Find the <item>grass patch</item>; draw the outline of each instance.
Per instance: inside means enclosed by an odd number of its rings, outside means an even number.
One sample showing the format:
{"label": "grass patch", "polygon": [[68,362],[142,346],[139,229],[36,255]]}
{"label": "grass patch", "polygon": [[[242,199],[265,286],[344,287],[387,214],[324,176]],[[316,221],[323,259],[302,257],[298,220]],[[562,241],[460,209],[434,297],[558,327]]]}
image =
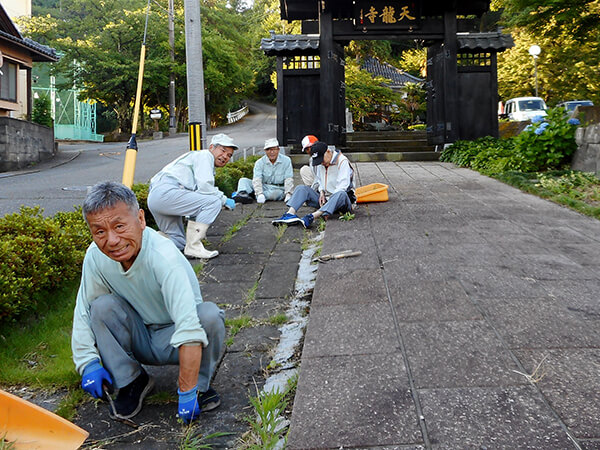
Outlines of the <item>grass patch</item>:
{"label": "grass patch", "polygon": [[267,320],[269,324],[276,326],[280,326],[288,322],[288,317],[283,313],[272,316],[270,316]]}
{"label": "grass patch", "polygon": [[145,401],[147,404],[158,405],[163,405],[175,402],[178,400],[178,396],[171,392],[164,391],[160,391],[146,397]]}
{"label": "grass patch", "polygon": [[0,332],[0,385],[25,385],[41,387],[58,387],[69,388],[78,386],[80,378],[74,368],[70,343],[73,319],[73,313],[78,286],[78,282],[73,281],[62,289],[46,296],[44,304],[40,304],[36,313],[20,319],[19,323],[2,323]]}
{"label": "grass patch", "polygon": [[325,230],[326,226],[326,220],[325,220],[321,217],[320,216],[319,221],[317,226],[317,230],[318,232],[322,232]]}
{"label": "grass patch", "polygon": [[85,392],[81,389],[77,388],[69,390],[68,394],[61,400],[55,412],[58,416],[62,417],[67,420],[72,421],[75,416],[77,412],[77,408],[85,399],[89,398]]}
{"label": "grass patch", "polygon": [[345,221],[349,221],[355,219],[355,214],[354,214],[350,212],[347,212],[339,216],[339,220]]}
{"label": "grass patch", "polygon": [[239,317],[225,320],[225,326],[228,328],[230,336],[234,336],[242,329],[251,327],[253,324],[253,318],[249,316],[244,315]]}
{"label": "grass patch", "polygon": [[201,263],[193,264],[192,267],[197,277],[201,275],[204,269],[206,264],[203,262],[199,262]]}
{"label": "grass patch", "polygon": [[6,435],[6,433],[2,436],[0,436],[0,450],[11,450],[15,449],[15,444],[14,442],[10,442],[5,439]]}
{"label": "grass patch", "polygon": [[495,175],[495,178],[521,190],[563,205],[589,216],[600,219],[600,179],[591,173],[569,170],[532,173],[507,172]]}

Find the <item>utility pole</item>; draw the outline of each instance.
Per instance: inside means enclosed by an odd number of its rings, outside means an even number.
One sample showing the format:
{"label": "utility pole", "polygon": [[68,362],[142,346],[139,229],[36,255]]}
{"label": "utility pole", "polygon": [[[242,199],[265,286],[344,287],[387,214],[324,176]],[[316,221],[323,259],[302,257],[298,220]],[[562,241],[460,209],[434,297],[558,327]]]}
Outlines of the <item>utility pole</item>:
{"label": "utility pole", "polygon": [[[173,70],[171,68],[169,90],[169,135],[174,136],[177,131],[177,125],[175,111],[175,76]],[[172,65],[174,65],[175,59],[175,55],[174,44],[175,40],[174,35],[174,0],[169,0],[168,9],[169,7],[168,22],[169,43],[170,51],[170,57]]]}
{"label": "utility pole", "polygon": [[200,0],[184,0],[185,18],[186,58],[187,90],[190,145],[191,151],[207,148],[206,143],[206,120],[203,69],[201,27]]}

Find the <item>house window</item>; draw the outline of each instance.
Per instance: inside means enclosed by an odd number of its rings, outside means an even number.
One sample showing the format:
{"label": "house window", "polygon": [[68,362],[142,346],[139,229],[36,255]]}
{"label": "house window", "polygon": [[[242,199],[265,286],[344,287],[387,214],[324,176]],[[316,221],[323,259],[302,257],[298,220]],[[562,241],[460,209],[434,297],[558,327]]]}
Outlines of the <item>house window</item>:
{"label": "house window", "polygon": [[9,101],[16,102],[17,98],[17,65],[11,62],[5,60],[0,70],[2,71],[2,75],[0,75],[0,99]]}

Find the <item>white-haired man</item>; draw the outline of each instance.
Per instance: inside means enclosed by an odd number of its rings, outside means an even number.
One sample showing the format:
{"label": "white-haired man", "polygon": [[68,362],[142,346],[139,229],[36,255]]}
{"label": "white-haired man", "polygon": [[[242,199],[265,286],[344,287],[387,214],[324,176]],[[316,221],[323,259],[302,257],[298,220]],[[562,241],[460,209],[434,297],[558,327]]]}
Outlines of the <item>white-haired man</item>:
{"label": "white-haired man", "polygon": [[253,170],[253,179],[241,178],[238,182],[237,191],[231,196],[235,201],[241,203],[252,203],[255,197],[258,203],[263,203],[268,200],[275,201],[284,200],[288,201],[291,196],[294,187],[293,176],[293,168],[291,159],[287,156],[280,153],[280,148],[277,139],[274,138],[265,140],[264,147],[265,155],[256,161]]}
{"label": "white-haired man", "polygon": [[[214,221],[224,206],[229,209],[234,209],[236,203],[217,188],[214,183],[215,168],[226,166],[235,151],[238,147],[229,136],[221,133],[214,136],[208,150],[192,151],[185,153],[167,165],[151,179],[147,204],[160,230],[168,236],[185,255],[194,258],[212,258],[217,256],[219,252],[205,249],[202,242],[209,227]],[[187,234],[184,229],[183,220],[185,216],[189,217]]]}

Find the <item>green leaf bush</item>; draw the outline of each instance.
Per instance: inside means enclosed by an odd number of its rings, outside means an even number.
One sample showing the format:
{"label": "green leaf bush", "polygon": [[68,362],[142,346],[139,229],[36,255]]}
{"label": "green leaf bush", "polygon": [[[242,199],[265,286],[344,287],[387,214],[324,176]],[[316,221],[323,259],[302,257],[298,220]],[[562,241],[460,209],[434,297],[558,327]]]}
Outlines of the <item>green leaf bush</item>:
{"label": "green leaf bush", "polygon": [[237,188],[238,180],[242,177],[251,178],[252,180],[254,163],[261,157],[256,155],[247,158],[246,160],[241,159],[216,169],[215,178],[215,184],[223,193],[229,197]]}
{"label": "green leaf bush", "polygon": [[529,172],[538,172],[562,168],[569,164],[571,158],[577,147],[575,140],[576,122],[571,124],[561,108],[555,108],[548,111],[548,116],[530,125],[516,137],[505,139],[498,139],[491,137],[486,137],[471,141],[458,141],[443,151],[440,157],[440,161],[451,162],[462,167],[468,167],[488,175],[494,175],[512,171]]}
{"label": "green leaf bush", "polygon": [[87,247],[92,240],[80,211],[58,214],[51,218],[44,217],[40,208],[22,207],[19,213],[10,214],[0,219],[0,321],[11,320],[26,312],[35,310],[38,301],[43,300],[43,293],[56,289],[66,281],[76,278],[80,273],[81,264]]}

